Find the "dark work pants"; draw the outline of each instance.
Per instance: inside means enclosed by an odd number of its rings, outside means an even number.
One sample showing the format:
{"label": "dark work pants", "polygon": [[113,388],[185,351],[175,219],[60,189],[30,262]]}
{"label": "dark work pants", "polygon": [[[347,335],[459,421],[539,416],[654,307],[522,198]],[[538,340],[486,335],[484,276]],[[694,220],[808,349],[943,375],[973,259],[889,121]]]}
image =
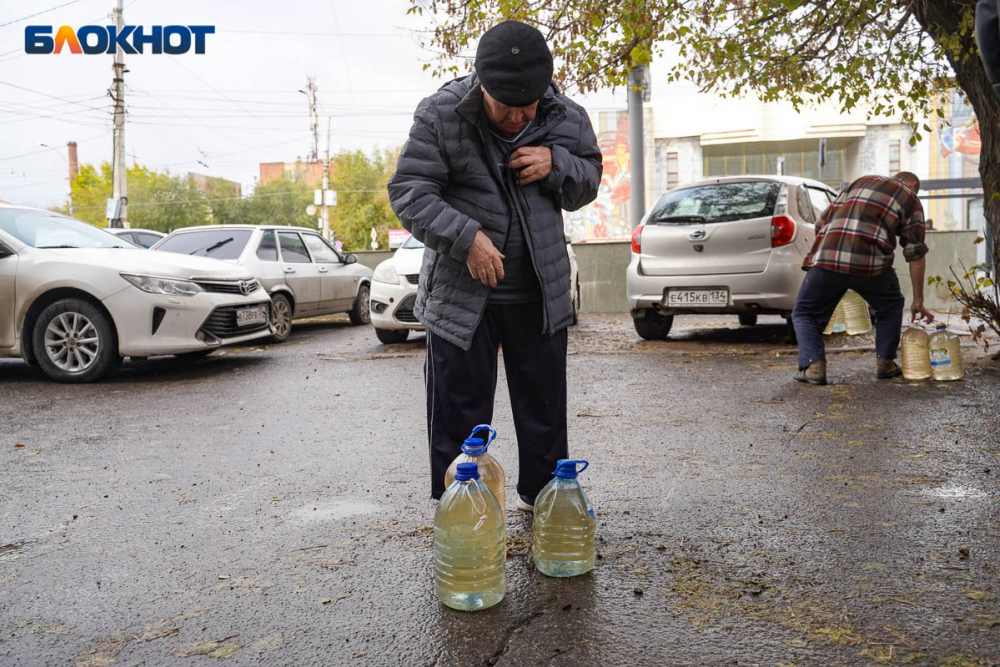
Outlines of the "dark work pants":
{"label": "dark work pants", "polygon": [[1000,0],[979,0],[976,9],[976,37],[982,61],[988,77],[996,92],[1000,97]]}
{"label": "dark work pants", "polygon": [[[568,458],[566,403],[566,365],[567,333],[565,329],[551,336],[542,333],[542,304],[488,305],[468,351],[428,332],[425,371],[432,497],[438,500],[444,491],[444,477],[449,465],[460,452],[461,445],[476,425],[492,423],[497,377],[498,349],[502,347],[504,364],[512,408],[518,451],[517,492],[532,501],[552,477],[558,459]],[[501,432],[494,446],[508,447],[512,440]]]}
{"label": "dark work pants", "polygon": [[799,347],[799,369],[805,369],[813,362],[826,360],[822,334],[838,304],[848,289],[855,290],[876,312],[876,356],[881,359],[895,359],[900,339],[904,301],[895,270],[891,267],[876,276],[858,276],[834,272],[814,267],[809,269],[799,291],[792,314],[792,319]]}

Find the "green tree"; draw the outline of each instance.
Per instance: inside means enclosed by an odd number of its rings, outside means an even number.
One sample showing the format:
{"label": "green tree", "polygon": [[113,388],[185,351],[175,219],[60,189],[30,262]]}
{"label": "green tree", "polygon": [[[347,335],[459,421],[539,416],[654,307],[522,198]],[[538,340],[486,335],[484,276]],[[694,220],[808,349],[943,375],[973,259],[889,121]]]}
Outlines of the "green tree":
{"label": "green tree", "polygon": [[[180,227],[207,224],[207,213],[203,194],[185,178],[150,170],[140,164],[127,169],[128,187],[128,220],[132,227],[157,230],[165,233]],[[105,161],[98,168],[91,164],[82,165],[72,187],[76,217],[100,227],[106,227],[106,201],[112,194],[112,166]],[[68,213],[68,205],[57,210]]]}
{"label": "green tree", "polygon": [[257,183],[253,195],[245,198],[227,197],[209,198],[208,203],[213,224],[262,224],[316,227],[316,219],[306,213],[306,209],[313,199],[313,188],[304,183],[283,178],[272,180],[263,185]]}
{"label": "green tree", "polygon": [[966,94],[980,122],[982,145],[980,167],[995,258],[1000,259],[1000,106],[979,59],[973,31],[975,0],[580,0],[556,3],[545,0],[411,0],[410,13],[441,15],[427,43],[442,54],[426,67],[441,75],[460,72],[455,62],[483,32],[503,19],[518,19],[535,25],[546,35],[557,61],[556,79],[585,91],[625,85],[630,66],[647,64],[670,44],[676,47],[678,58],[669,75],[671,81],[688,79],[704,90],[733,95],[754,94],[766,101],[787,99],[797,106],[834,99],[844,111],[863,105],[874,116],[900,115],[914,126],[913,143],[931,128],[919,123],[935,108],[934,101],[955,86]]}
{"label": "green tree", "polygon": [[389,205],[386,185],[395,167],[398,151],[375,151],[370,157],[361,151],[339,153],[335,159],[335,171],[331,179],[331,189],[338,191],[338,205],[331,210],[330,219],[337,239],[342,241],[346,250],[364,250],[369,248],[371,228],[377,229],[380,247],[387,248],[387,229],[402,227]]}

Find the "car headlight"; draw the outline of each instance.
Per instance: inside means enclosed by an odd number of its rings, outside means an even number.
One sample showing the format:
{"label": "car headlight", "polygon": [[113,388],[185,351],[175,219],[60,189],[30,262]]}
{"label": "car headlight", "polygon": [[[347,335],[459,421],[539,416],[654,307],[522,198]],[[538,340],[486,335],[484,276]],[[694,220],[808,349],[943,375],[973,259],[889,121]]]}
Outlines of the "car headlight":
{"label": "car headlight", "polygon": [[373,274],[373,280],[380,282],[392,284],[399,284],[399,279],[397,273],[392,265],[391,260],[388,260],[378,265]]}
{"label": "car headlight", "polygon": [[122,277],[137,288],[148,293],[178,296],[193,296],[204,291],[202,287],[191,281],[170,279],[144,275],[129,274],[121,273]]}

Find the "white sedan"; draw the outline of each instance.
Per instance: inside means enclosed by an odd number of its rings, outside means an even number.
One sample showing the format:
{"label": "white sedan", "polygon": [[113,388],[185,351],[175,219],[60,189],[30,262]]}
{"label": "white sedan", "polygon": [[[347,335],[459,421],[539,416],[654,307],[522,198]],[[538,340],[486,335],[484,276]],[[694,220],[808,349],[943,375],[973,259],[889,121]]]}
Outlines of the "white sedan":
{"label": "white sedan", "polygon": [[[420,272],[425,246],[413,236],[408,236],[402,246],[389,258],[378,265],[372,277],[370,317],[377,337],[384,344],[402,343],[406,341],[411,330],[419,331],[425,329],[415,316],[413,311],[416,300]],[[574,317],[573,324],[578,322],[581,303],[581,295],[577,261],[571,239],[566,236],[566,247],[571,269],[570,278],[570,287],[573,300]]]}
{"label": "white sedan", "polygon": [[18,357],[38,366],[51,378],[62,382],[87,382],[97,380],[113,370],[123,358],[171,354],[194,356],[208,354],[223,345],[242,343],[271,335],[270,312],[271,300],[258,282],[242,268],[211,259],[148,251],[126,243],[102,229],[49,211],[0,205],[0,356]]}

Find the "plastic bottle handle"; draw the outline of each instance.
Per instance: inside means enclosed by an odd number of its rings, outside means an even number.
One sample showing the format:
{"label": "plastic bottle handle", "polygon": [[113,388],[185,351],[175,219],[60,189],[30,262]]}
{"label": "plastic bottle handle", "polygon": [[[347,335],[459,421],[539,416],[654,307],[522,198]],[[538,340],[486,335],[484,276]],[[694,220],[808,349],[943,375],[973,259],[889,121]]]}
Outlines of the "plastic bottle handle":
{"label": "plastic bottle handle", "polygon": [[490,424],[480,424],[473,428],[472,432],[470,434],[470,438],[475,436],[477,432],[484,429],[489,431],[490,437],[485,442],[482,451],[485,453],[490,445],[495,439],[498,436],[496,431]]}

